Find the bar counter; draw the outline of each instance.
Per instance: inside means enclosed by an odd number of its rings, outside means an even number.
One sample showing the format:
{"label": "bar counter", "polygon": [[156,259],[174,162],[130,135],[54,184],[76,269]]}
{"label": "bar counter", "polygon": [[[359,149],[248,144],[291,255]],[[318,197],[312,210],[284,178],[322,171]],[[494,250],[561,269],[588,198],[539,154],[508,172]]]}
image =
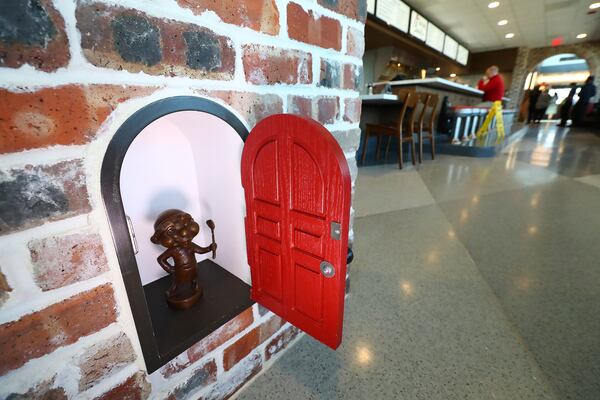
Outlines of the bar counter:
{"label": "bar counter", "polygon": [[[423,79],[414,79],[397,81],[377,82],[373,83],[374,88],[383,85],[389,85],[391,90],[399,88],[411,89],[417,92],[425,92],[434,93],[439,95],[439,101],[436,113],[436,121],[439,114],[443,100],[447,98],[448,105],[457,106],[473,106],[483,102],[483,91],[477,89],[464,84],[457,83],[441,78],[427,78]],[[360,126],[363,131],[367,123],[389,123],[395,121],[399,113],[401,102],[397,95],[390,93],[380,93],[371,95],[361,95],[362,105],[362,113]],[[504,102],[510,100],[505,97]]]}
{"label": "bar counter", "polygon": [[[467,85],[436,77],[437,78],[414,79],[397,81],[379,82],[372,83],[374,87],[384,85],[390,85],[392,89],[400,87],[410,89],[415,89],[417,92],[422,91],[426,91],[444,96],[448,96],[448,100],[454,105],[475,105],[482,102],[483,95],[483,91]],[[363,104],[373,101],[371,104],[376,104],[380,98],[375,95],[364,95],[360,97],[363,99]],[[385,99],[389,100],[393,100],[393,95],[397,100],[397,96],[387,93]],[[502,100],[509,101],[506,97]]]}
{"label": "bar counter", "polygon": [[[456,112],[450,106],[462,108],[461,106],[475,106],[483,102],[483,91],[477,89],[464,84],[454,82],[441,78],[425,78],[396,81],[378,82],[373,83],[376,92],[380,93],[369,95],[361,95],[362,105],[360,127],[364,135],[366,123],[383,124],[391,124],[397,120],[401,107],[402,102],[399,96],[389,92],[395,91],[400,88],[423,92],[438,94],[439,98],[435,119],[435,128],[438,134],[447,134],[446,141],[456,143],[460,143],[472,135],[471,131],[475,127],[474,122],[481,123],[486,112],[478,109],[478,116],[464,118],[460,116],[452,117]],[[510,133],[513,115],[505,115],[504,121]],[[375,146],[373,144],[367,147],[367,158],[372,158]],[[461,113],[471,113],[466,108]],[[503,100],[505,104],[509,99],[504,96]],[[440,111],[445,113],[440,119]],[[442,105],[445,98],[447,99],[443,108]],[[360,153],[364,144],[362,139]],[[382,85],[389,86],[389,88],[383,88]]]}

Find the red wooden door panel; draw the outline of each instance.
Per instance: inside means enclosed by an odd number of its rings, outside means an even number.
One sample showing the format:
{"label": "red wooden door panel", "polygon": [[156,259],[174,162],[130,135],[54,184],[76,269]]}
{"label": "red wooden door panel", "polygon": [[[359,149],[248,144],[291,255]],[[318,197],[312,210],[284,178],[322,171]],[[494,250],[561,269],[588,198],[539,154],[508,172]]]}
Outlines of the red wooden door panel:
{"label": "red wooden door panel", "polygon": [[[280,114],[265,118],[252,130],[245,143],[242,158],[242,183],[245,191],[246,209],[246,232],[248,259],[251,270],[253,299],[330,347],[337,348],[341,342],[344,304],[351,184],[348,166],[342,151],[334,138],[322,125],[310,119],[292,115]],[[335,273],[330,277],[321,270],[324,262],[333,267]]]}

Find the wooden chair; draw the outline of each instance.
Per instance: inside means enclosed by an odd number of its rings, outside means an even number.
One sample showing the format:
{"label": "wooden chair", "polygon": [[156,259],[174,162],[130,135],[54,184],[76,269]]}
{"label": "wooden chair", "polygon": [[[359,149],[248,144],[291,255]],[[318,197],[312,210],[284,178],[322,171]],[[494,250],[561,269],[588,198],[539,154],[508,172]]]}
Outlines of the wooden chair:
{"label": "wooden chair", "polygon": [[[393,127],[391,124],[389,125],[376,124],[368,123],[365,129],[365,138],[364,145],[362,149],[361,158],[361,165],[364,165],[365,162],[368,143],[369,138],[374,136],[377,138],[376,145],[376,159],[378,162],[380,158],[381,138],[382,136],[386,136],[384,131]],[[385,85],[377,85],[378,92],[381,92]],[[403,98],[397,91],[392,94],[400,95],[398,96],[401,100]],[[375,92],[375,86],[374,88],[374,94]]]}
{"label": "wooden chair", "polygon": [[385,132],[389,136],[386,148],[385,159],[387,160],[392,137],[398,137],[398,156],[399,168],[403,169],[403,143],[408,143],[411,151],[411,160],[413,165],[416,165],[415,146],[414,138],[415,128],[418,121],[418,107],[421,101],[421,96],[413,91],[408,90],[399,92],[399,97],[404,99],[399,121],[395,130]]}
{"label": "wooden chair", "polygon": [[369,138],[375,135],[377,139],[376,144],[376,160],[378,161],[380,157],[380,146],[381,138],[384,134],[382,129],[378,128],[382,125],[371,124],[367,124],[365,131],[365,140],[361,156],[361,164],[364,165],[366,156],[366,152]]}
{"label": "wooden chair", "polygon": [[[403,143],[408,142],[411,148],[412,165],[416,164],[415,150],[413,137],[416,114],[414,111],[418,103],[419,99],[415,92],[406,90],[396,93],[402,101],[401,109],[397,121],[392,125],[367,124],[366,129],[366,140],[370,136],[378,135],[378,141],[380,136],[388,136],[385,158],[387,160],[391,141],[393,137],[398,137],[399,168],[402,169],[403,165],[403,156],[402,147]],[[365,157],[365,148],[363,148],[362,158],[363,164]],[[377,159],[379,159],[379,147],[377,153]]]}
{"label": "wooden chair", "polygon": [[[420,92],[416,93],[418,97],[418,104],[414,111],[416,119],[414,123],[413,130],[419,137],[419,144],[420,148],[419,157],[419,163],[422,163],[422,141],[425,116],[432,94],[424,92]],[[420,111],[417,110],[419,107]]]}
{"label": "wooden chair", "polygon": [[439,95],[435,94],[430,94],[426,108],[430,109],[430,113],[427,122],[424,126],[419,133],[419,162],[422,162],[423,156],[423,142],[424,138],[428,139],[430,143],[432,160],[435,160],[435,132],[434,127],[436,112],[439,101]]}

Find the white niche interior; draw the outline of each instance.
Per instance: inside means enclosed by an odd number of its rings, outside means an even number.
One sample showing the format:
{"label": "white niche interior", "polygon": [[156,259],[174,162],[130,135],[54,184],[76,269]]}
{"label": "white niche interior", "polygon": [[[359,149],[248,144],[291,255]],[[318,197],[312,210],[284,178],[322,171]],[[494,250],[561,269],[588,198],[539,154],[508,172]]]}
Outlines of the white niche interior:
{"label": "white niche interior", "polygon": [[[251,285],[250,270],[247,262],[244,221],[245,207],[240,168],[241,156],[244,142],[235,130],[226,122],[212,114],[196,111],[180,111],[161,117],[144,128],[136,137],[125,154],[120,175],[120,188],[125,214],[130,218],[135,233],[138,251],[135,256],[143,286],[168,274],[159,266],[156,259],[165,249],[150,242],[150,238],[154,232],[154,223],[158,215],[166,209],[175,208],[190,213],[202,229],[193,241],[203,247],[211,243],[211,233],[205,221],[211,218],[216,224],[215,234],[218,247],[215,262],[246,283]],[[198,262],[212,256],[212,252],[204,255],[196,255]]]}

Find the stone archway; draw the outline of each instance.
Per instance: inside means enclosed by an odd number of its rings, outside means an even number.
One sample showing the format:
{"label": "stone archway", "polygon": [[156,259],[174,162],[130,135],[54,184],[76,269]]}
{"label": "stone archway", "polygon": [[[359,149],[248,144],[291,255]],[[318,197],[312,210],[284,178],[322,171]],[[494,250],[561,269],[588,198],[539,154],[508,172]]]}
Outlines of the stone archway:
{"label": "stone archway", "polygon": [[526,70],[529,72],[533,71],[538,65],[546,59],[555,55],[564,54],[574,54],[587,62],[593,75],[597,74],[600,60],[596,59],[600,54],[595,54],[591,51],[587,49],[583,49],[577,45],[565,46],[535,49],[531,49],[529,58]]}
{"label": "stone archway", "polygon": [[510,101],[507,108],[517,108],[521,102],[523,94],[523,88],[528,73],[532,71],[545,59],[555,55],[567,53],[574,54],[586,60],[590,68],[592,75],[600,76],[600,48],[597,43],[589,43],[571,44],[553,47],[529,48],[519,48],[517,58],[513,72],[513,77],[509,94]]}

